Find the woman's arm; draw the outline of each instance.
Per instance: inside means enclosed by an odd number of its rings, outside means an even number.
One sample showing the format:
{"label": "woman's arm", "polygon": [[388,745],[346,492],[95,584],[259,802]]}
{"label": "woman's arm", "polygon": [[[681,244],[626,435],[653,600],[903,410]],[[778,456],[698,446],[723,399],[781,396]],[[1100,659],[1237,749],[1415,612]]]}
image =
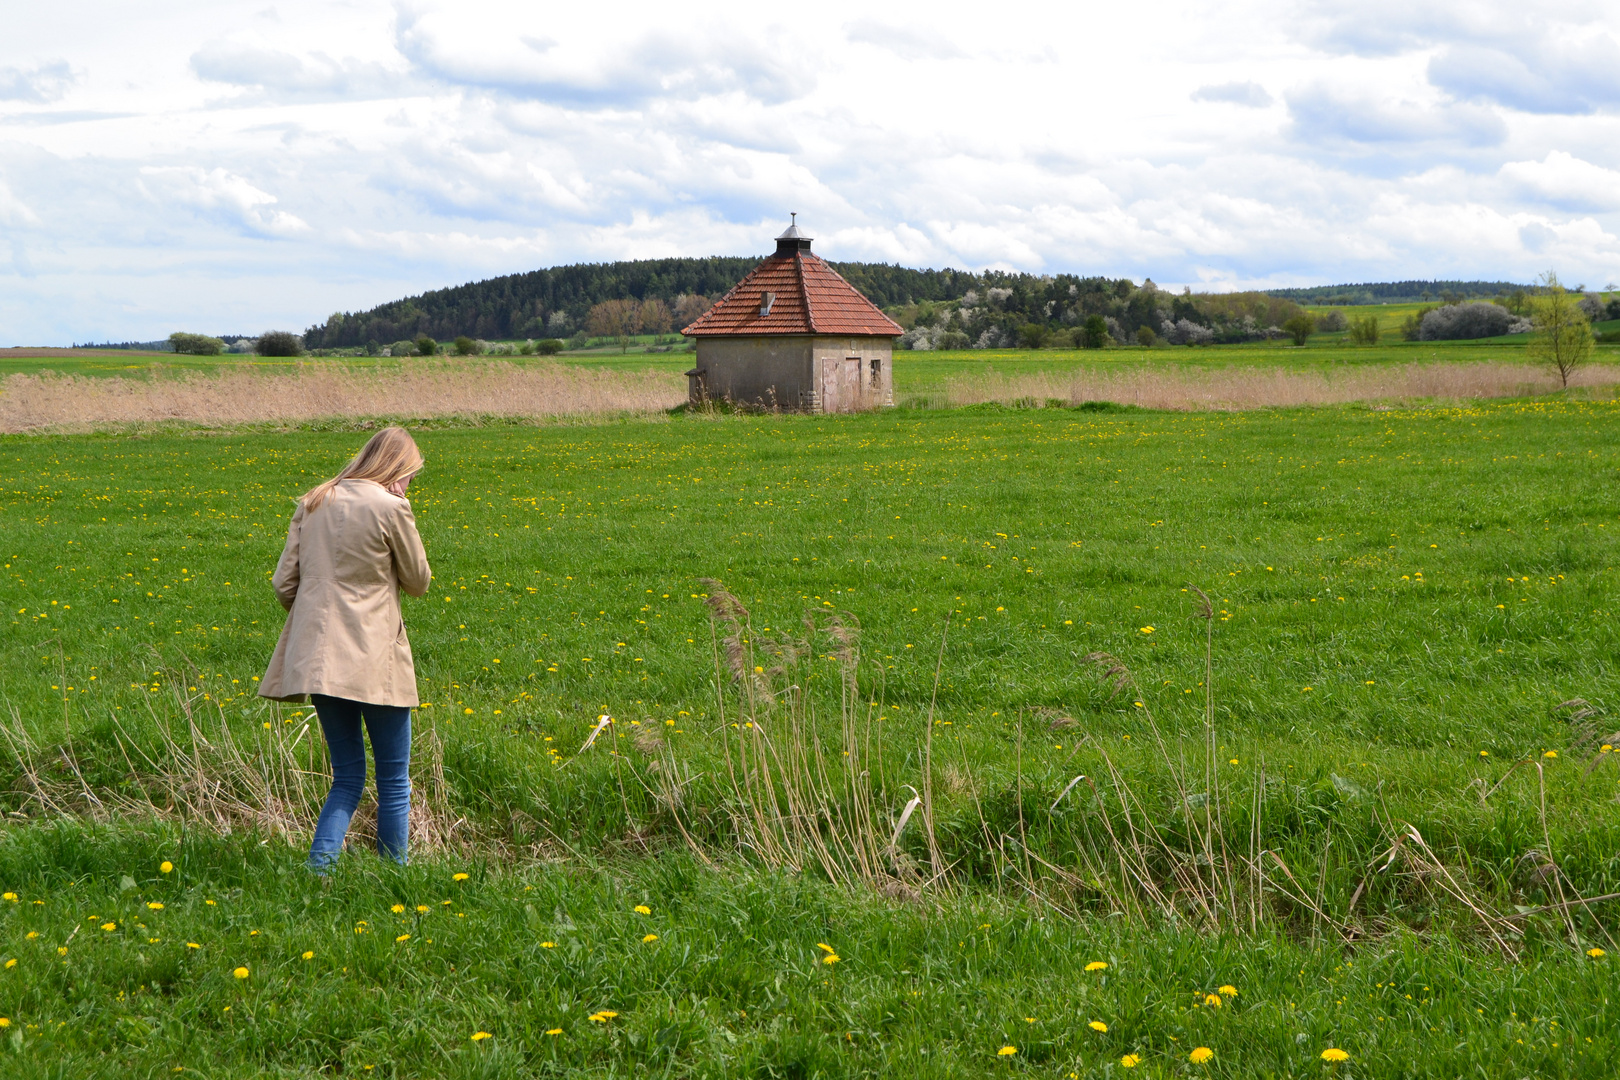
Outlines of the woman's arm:
{"label": "woman's arm", "polygon": [[401,587],[406,593],[414,597],[425,596],[431,580],[431,572],[409,501],[401,498],[389,540],[397,576]]}
{"label": "woman's arm", "polygon": [[304,516],[304,506],[300,501],[290,523],[287,541],[272,578],[272,585],[284,609],[290,611],[296,598],[300,580],[299,553],[301,524]]}

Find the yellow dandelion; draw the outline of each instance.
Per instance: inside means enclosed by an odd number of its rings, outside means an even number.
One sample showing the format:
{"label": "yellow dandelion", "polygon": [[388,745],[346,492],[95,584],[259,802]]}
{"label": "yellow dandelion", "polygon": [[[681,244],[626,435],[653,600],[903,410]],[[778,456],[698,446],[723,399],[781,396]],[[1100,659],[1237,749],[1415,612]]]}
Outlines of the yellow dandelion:
{"label": "yellow dandelion", "polygon": [[16,958],[12,958],[5,961],[4,968],[9,969],[15,967],[18,962]]}
{"label": "yellow dandelion", "polygon": [[0,1028],[5,1028],[11,1025],[9,1018],[4,1017],[0,1017]]}
{"label": "yellow dandelion", "polygon": [[1093,961],[1086,964],[1084,970],[1087,972],[1093,972],[1105,970],[1110,966],[1106,962],[1100,961]]}
{"label": "yellow dandelion", "polygon": [[1189,1055],[1189,1061],[1195,1064],[1203,1064],[1208,1062],[1214,1057],[1214,1053],[1210,1048],[1201,1046],[1194,1049]]}
{"label": "yellow dandelion", "polygon": [[838,963],[841,958],[837,955],[833,953],[828,953],[822,958],[822,962],[827,965],[832,965]]}
{"label": "yellow dandelion", "polygon": [[406,910],[404,905],[400,903],[395,903],[390,909],[392,912],[397,914],[402,913]]}
{"label": "yellow dandelion", "polygon": [[312,960],[316,954],[312,950],[301,953],[301,958],[306,961]]}
{"label": "yellow dandelion", "polygon": [[471,1035],[470,1040],[475,1042],[484,1040],[492,1037],[491,1033],[484,1031],[477,1031]]}
{"label": "yellow dandelion", "polygon": [[820,943],[818,942],[816,947],[830,954],[836,951],[831,946],[825,943]]}
{"label": "yellow dandelion", "polygon": [[0,895],[0,899],[15,903],[19,900],[18,896],[16,893],[8,891]]}
{"label": "yellow dandelion", "polygon": [[407,933],[408,934],[401,934],[395,938],[396,943],[402,943],[411,939],[411,935]]}
{"label": "yellow dandelion", "polygon": [[1228,984],[1218,987],[1218,993],[1226,997],[1234,998],[1239,995],[1236,987]]}
{"label": "yellow dandelion", "polygon": [[1156,629],[1152,626],[1145,626],[1139,629],[1142,634],[1152,634]]}
{"label": "yellow dandelion", "polygon": [[1220,1008],[1223,1004],[1223,999],[1217,994],[1207,994],[1204,999],[1204,1005],[1213,1008]]}
{"label": "yellow dandelion", "polygon": [[1606,954],[1605,950],[1595,947],[1587,950],[1587,955],[1594,959],[1598,959],[1604,957]]}
{"label": "yellow dandelion", "polygon": [[1005,1045],[997,1051],[998,1056],[1012,1056],[1017,1054],[1017,1049],[1010,1045]]}
{"label": "yellow dandelion", "polygon": [[650,907],[643,905],[636,905],[633,910],[637,913],[644,915],[650,915],[651,911]]}
{"label": "yellow dandelion", "polygon": [[1108,1028],[1105,1022],[1094,1020],[1088,1023],[1089,1028],[1100,1033],[1107,1033]]}
{"label": "yellow dandelion", "polygon": [[554,1029],[549,1029],[544,1033],[550,1036],[559,1035],[563,1033],[563,1029],[559,1028],[552,1028]]}
{"label": "yellow dandelion", "polygon": [[458,882],[468,880],[470,875],[465,872],[458,872],[453,875],[453,880]]}
{"label": "yellow dandelion", "polygon": [[426,905],[417,905],[415,909],[418,913],[426,913],[431,909]]}
{"label": "yellow dandelion", "polygon": [[[192,942],[187,942],[185,946],[189,949],[201,949],[202,946],[198,943]],[[61,950],[64,952],[66,950]]]}
{"label": "yellow dandelion", "polygon": [[244,966],[239,966],[233,970],[234,977],[239,980],[244,980],[249,978],[250,972],[248,968]]}
{"label": "yellow dandelion", "polygon": [[658,940],[658,935],[649,933],[643,937],[642,942],[645,944],[654,942]]}
{"label": "yellow dandelion", "polygon": [[540,943],[540,947],[545,948],[556,948],[555,942],[547,941],[543,941]]}
{"label": "yellow dandelion", "polygon": [[1133,1068],[1139,1065],[1141,1061],[1141,1057],[1136,1054],[1126,1054],[1120,1060],[1120,1065],[1124,1068]]}
{"label": "yellow dandelion", "polygon": [[172,862],[166,860],[161,862],[159,868],[161,873],[168,874],[172,872],[174,868]]}
{"label": "yellow dandelion", "polygon": [[1320,1055],[1322,1060],[1333,1063],[1339,1063],[1349,1060],[1349,1055],[1346,1051],[1336,1048],[1324,1049]]}
{"label": "yellow dandelion", "polygon": [[41,935],[36,931],[30,931],[26,936],[27,940],[32,940],[36,939]]}
{"label": "yellow dandelion", "polygon": [[59,956],[66,956],[69,950],[66,946],[62,946],[57,949]]}
{"label": "yellow dandelion", "polygon": [[160,902],[148,902],[146,906],[151,910],[156,911],[160,911],[164,909],[164,905]]}
{"label": "yellow dandelion", "polygon": [[112,922],[103,923],[100,928],[104,931],[109,932],[115,931],[117,928],[116,923]]}
{"label": "yellow dandelion", "polygon": [[1548,750],[1542,756],[1547,759],[1555,759],[1559,756],[1556,750]]}

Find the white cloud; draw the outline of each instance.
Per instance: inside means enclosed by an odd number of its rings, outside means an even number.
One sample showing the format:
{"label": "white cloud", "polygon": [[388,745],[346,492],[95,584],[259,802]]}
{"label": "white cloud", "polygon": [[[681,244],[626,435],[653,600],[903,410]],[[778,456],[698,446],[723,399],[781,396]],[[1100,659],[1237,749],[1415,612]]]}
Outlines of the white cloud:
{"label": "white cloud", "polygon": [[290,237],[309,231],[308,224],[296,216],[273,208],[278,198],[254,186],[245,179],[220,168],[206,171],[200,168],[181,166],[151,166],[140,169],[143,180],[140,187],[156,201],[172,203],[190,207],[222,223],[265,237]]}
{"label": "white cloud", "polygon": [[1201,86],[1191,95],[1194,100],[1231,103],[1254,108],[1262,108],[1270,106],[1274,100],[1271,94],[1262,86],[1251,81],[1235,81],[1219,84],[1212,84]]}
{"label": "white cloud", "polygon": [[37,103],[46,103],[60,100],[78,79],[68,62],[60,59],[26,68],[15,66],[0,66],[0,101],[13,101]]}
{"label": "white cloud", "polygon": [[1597,166],[1559,149],[1548,153],[1543,161],[1518,161],[1505,163],[1499,170],[1500,176],[1532,197],[1558,207],[1578,210],[1599,211],[1620,209],[1620,171]]}
{"label": "white cloud", "polygon": [[16,342],[155,337],[181,327],[236,332],[300,325],[421,290],[543,265],[639,256],[763,253],[794,209],[830,258],[1115,275],[1227,286],[1443,276],[1526,279],[1553,264],[1572,281],[1620,278],[1620,110],[1608,64],[1615,45],[1597,0],[1573,0],[1550,13],[1494,0],[1281,6],[1279,0],[1043,9],[1035,20],[956,0],[897,0],[883,8],[842,0],[790,12],[725,1],[692,10],[653,4],[538,6],[507,0],[279,0],[274,9],[228,0],[202,6],[158,0],[140,15],[88,19],[69,6],[21,6],[0,43],[0,218],[13,250],[0,256],[0,324]]}

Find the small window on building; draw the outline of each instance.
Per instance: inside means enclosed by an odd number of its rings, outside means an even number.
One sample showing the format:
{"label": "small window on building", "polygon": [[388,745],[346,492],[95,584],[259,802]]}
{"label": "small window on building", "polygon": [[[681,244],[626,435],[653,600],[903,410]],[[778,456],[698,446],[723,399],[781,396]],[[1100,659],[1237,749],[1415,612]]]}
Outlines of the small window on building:
{"label": "small window on building", "polygon": [[882,359],[879,357],[873,357],[870,361],[870,367],[871,383],[876,386],[880,381],[882,369]]}

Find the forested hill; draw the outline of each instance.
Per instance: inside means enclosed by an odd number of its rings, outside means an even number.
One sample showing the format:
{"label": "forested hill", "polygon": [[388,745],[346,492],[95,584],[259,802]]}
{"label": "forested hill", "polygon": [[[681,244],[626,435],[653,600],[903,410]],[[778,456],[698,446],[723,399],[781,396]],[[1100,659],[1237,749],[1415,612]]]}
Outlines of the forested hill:
{"label": "forested hill", "polygon": [[[425,334],[444,341],[461,335],[488,340],[517,338],[565,337],[582,327],[592,306],[610,300],[662,300],[678,312],[682,297],[717,299],[759,263],[763,257],[674,258],[571,265],[514,274],[425,293],[356,313],[340,313],[304,333],[310,349],[384,344]],[[879,306],[961,298],[968,290],[1015,276],[1003,274],[976,275],[956,270],[920,270],[882,264],[834,262],[830,265]]]}
{"label": "forested hill", "polygon": [[1451,303],[1470,298],[1485,298],[1510,295],[1525,290],[1528,286],[1508,282],[1420,280],[1394,282],[1349,284],[1274,289],[1265,291],[1268,295],[1304,304],[1319,304],[1350,305],[1433,301]]}

